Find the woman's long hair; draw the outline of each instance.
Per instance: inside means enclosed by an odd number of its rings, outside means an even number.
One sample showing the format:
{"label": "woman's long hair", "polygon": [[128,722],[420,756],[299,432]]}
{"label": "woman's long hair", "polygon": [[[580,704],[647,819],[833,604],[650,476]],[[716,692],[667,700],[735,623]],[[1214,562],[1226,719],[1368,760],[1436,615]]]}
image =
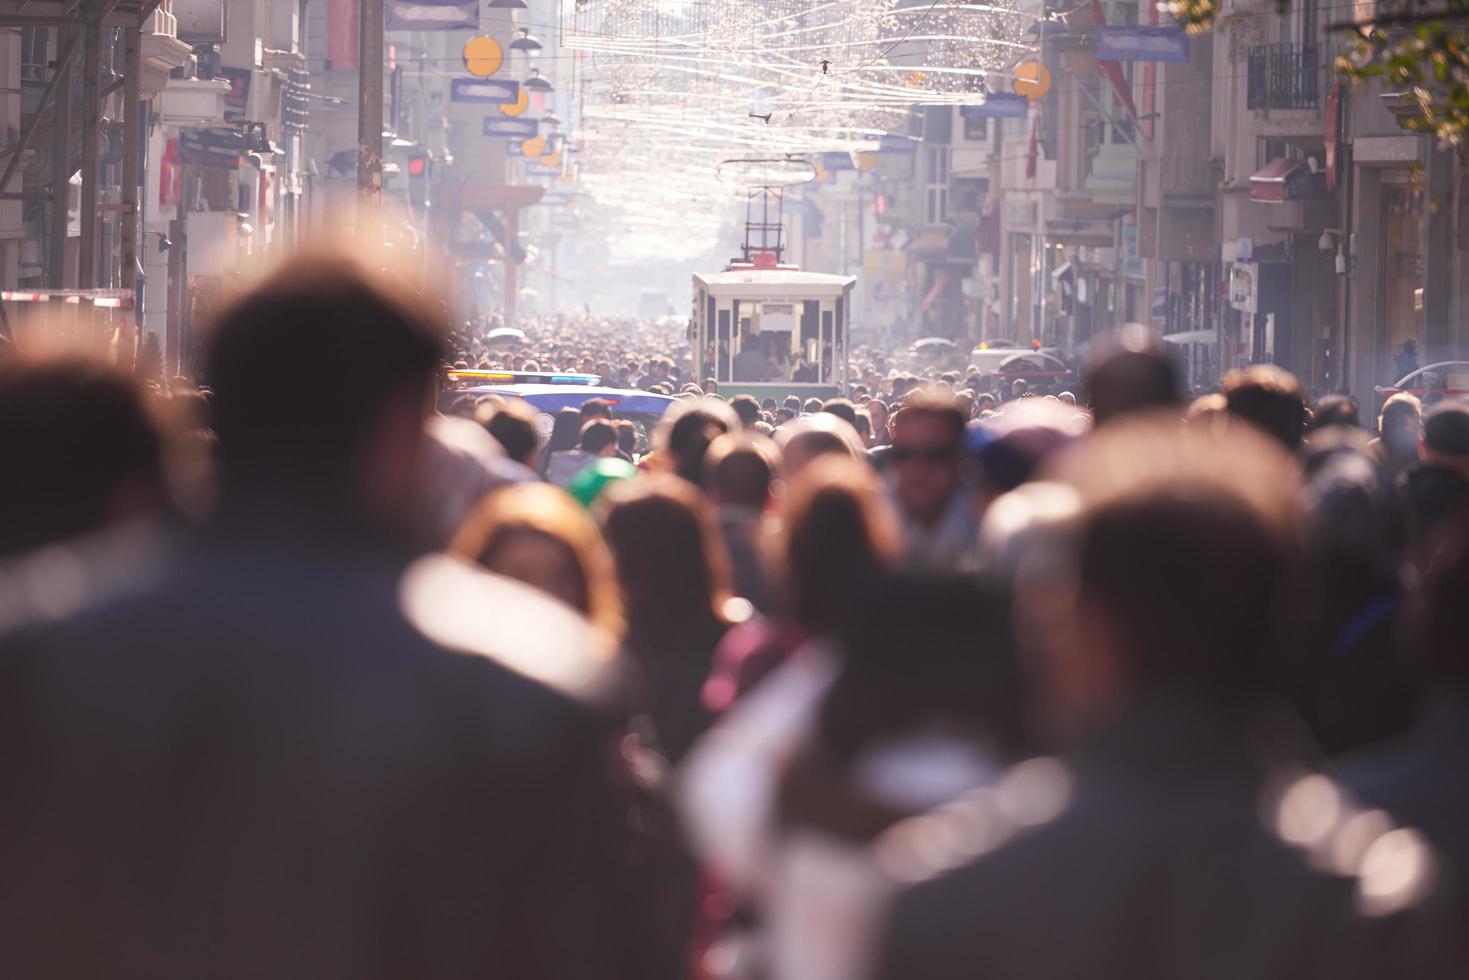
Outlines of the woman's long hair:
{"label": "woman's long hair", "polygon": [[686,481],[670,475],[656,475],[609,488],[603,508],[605,533],[611,548],[626,604],[629,635],[658,647],[684,640],[702,628],[724,621],[724,607],[730,596],[728,560],[702,494]]}
{"label": "woman's long hair", "polygon": [[554,417],[553,429],[544,453],[544,458],[549,459],[551,453],[575,449],[579,443],[582,421],[580,413],[576,409],[562,408]]}
{"label": "woman's long hair", "polygon": [[622,607],[613,560],[597,526],[576,500],[559,488],[539,483],[523,483],[503,488],[485,497],[467,517],[450,544],[448,551],[514,577],[514,570],[499,568],[495,556],[518,535],[536,535],[565,549],[568,573],[575,579],[566,583],[568,593],[576,597],[571,603],[594,623],[618,638],[622,635]]}
{"label": "woman's long hair", "polygon": [[829,633],[850,617],[854,600],[877,579],[896,568],[901,551],[900,531],[875,475],[868,465],[836,454],[814,459],[788,487],[779,557],[786,617],[812,633]]}

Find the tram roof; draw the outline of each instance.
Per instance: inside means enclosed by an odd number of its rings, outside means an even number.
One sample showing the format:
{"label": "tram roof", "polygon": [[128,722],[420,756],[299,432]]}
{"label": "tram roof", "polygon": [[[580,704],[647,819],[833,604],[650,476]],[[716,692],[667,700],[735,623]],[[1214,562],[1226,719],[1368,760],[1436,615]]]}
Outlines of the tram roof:
{"label": "tram roof", "polygon": [[840,275],[789,270],[738,270],[713,273],[696,273],[693,277],[695,282],[717,296],[731,296],[739,298],[814,298],[838,295],[855,284],[857,277]]}

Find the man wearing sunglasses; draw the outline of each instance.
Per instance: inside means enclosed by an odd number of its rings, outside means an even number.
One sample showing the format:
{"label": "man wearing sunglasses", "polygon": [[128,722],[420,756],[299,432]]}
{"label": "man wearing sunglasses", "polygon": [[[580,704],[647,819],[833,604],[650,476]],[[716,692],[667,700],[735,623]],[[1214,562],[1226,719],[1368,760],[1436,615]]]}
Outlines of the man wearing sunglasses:
{"label": "man wearing sunglasses", "polygon": [[967,571],[973,567],[977,545],[977,520],[961,478],[962,450],[966,419],[952,398],[921,391],[909,397],[904,408],[894,416],[892,427],[893,446],[887,454],[889,480],[905,533],[908,565],[916,570],[946,572]]}

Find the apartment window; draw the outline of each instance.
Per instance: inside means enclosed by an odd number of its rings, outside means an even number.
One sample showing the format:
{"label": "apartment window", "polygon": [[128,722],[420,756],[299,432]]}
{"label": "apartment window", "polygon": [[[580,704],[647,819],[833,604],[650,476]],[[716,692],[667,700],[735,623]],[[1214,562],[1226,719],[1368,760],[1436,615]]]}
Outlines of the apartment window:
{"label": "apartment window", "polygon": [[964,125],[963,134],[965,140],[974,141],[984,141],[988,139],[988,127],[989,119],[982,117],[966,117],[963,121]]}
{"label": "apartment window", "polygon": [[1318,0],[1294,0],[1289,8],[1283,8],[1281,34],[1281,41],[1285,43],[1303,44],[1307,45],[1316,44],[1319,15]]}
{"label": "apartment window", "polygon": [[947,184],[949,164],[948,146],[929,146],[925,148],[927,183],[932,184]]}
{"label": "apartment window", "polygon": [[38,27],[26,27],[21,29],[21,83],[45,83],[48,79],[51,56],[50,47],[51,29]]}
{"label": "apartment window", "polygon": [[945,146],[928,146],[924,148],[925,160],[926,192],[925,221],[929,224],[941,224],[947,220],[948,210],[949,148]]}

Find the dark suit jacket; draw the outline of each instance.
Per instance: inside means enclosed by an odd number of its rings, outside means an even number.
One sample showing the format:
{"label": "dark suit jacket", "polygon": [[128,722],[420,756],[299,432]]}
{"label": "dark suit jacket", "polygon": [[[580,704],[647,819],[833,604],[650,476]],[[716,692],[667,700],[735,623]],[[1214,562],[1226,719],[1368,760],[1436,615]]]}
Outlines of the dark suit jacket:
{"label": "dark suit jacket", "polygon": [[1353,880],[1313,870],[1303,852],[1283,842],[1262,820],[1264,776],[1232,728],[1190,702],[1162,699],[1139,708],[1085,745],[1069,762],[1071,793],[1066,809],[1047,824],[1020,832],[997,850],[914,886],[896,900],[879,975],[886,980],[999,980],[1285,980],[1429,975],[1421,964],[1440,962],[1402,916],[1372,921],[1355,914]]}
{"label": "dark suit jacket", "polygon": [[14,627],[0,641],[0,975],[13,978],[565,978],[643,977],[623,812],[609,744],[609,661],[599,658],[599,639],[579,616],[536,592],[441,556],[410,561],[363,531],[301,523],[239,527],[193,545],[116,593],[58,621]]}
{"label": "dark suit jacket", "polygon": [[1448,864],[1463,914],[1469,915],[1469,763],[1469,691],[1462,687],[1442,687],[1431,693],[1417,727],[1404,737],[1346,758],[1339,767],[1342,780],[1363,802],[1386,810],[1401,822],[1422,830]]}

